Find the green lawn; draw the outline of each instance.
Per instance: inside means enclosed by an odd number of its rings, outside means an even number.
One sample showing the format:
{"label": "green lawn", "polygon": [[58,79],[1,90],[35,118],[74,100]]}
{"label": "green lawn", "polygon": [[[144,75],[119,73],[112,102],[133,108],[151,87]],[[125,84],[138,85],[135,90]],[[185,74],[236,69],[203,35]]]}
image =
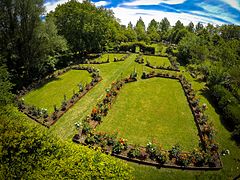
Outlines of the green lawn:
{"label": "green lawn", "polygon": [[67,99],[71,98],[73,94],[73,90],[78,91],[78,86],[77,86],[80,82],[84,84],[91,82],[91,78],[90,74],[86,71],[82,70],[72,70],[62,75],[57,77],[58,78],[44,85],[40,88],[34,90],[27,94],[23,97],[24,99],[26,104],[34,105],[40,108],[46,108],[50,114],[54,110],[53,106],[56,105],[58,106],[56,107],[60,107],[62,102],[64,98],[64,94],[66,95]]}
{"label": "green lawn", "polygon": [[139,144],[145,146],[150,141],[154,140],[162,145],[163,149],[169,149],[174,145],[178,143],[182,145],[185,150],[193,150],[194,147],[198,147],[198,142],[197,129],[194,122],[193,116],[190,109],[183,91],[179,82],[175,80],[160,78],[153,78],[155,79],[143,80],[137,82],[126,84],[120,92],[116,102],[113,106],[109,113],[97,129],[97,130],[102,131],[111,132],[118,129],[120,133],[120,137],[128,138],[129,143],[134,144]]}
{"label": "green lawn", "polygon": [[171,64],[168,58],[166,57],[151,56],[143,56],[143,57],[146,63],[147,60],[148,62],[149,60],[150,64],[156,66],[154,65],[158,66],[160,65],[163,66],[171,66]]}
{"label": "green lawn", "polygon": [[[240,149],[231,138],[231,134],[224,127],[221,123],[220,117],[216,112],[213,106],[208,99],[209,97],[202,93],[201,90],[205,88],[204,83],[200,83],[192,78],[186,71],[184,74],[192,84],[195,91],[196,89],[197,95],[201,98],[200,103],[207,103],[208,109],[206,112],[209,118],[213,123],[216,130],[216,140],[219,144],[220,150],[226,149],[230,149],[230,155],[222,157],[224,168],[219,171],[195,171],[179,170],[164,168],[158,169],[153,167],[140,165],[132,163],[127,163],[135,169],[134,173],[135,179],[225,179],[232,179],[240,174],[240,160],[239,155]],[[138,73],[138,78],[141,76],[142,70],[151,71],[151,69],[139,64],[135,63],[136,54],[133,54],[123,62],[93,65],[100,70],[100,74],[104,79],[99,83],[79,101],[48,130],[49,135],[56,135],[66,141],[72,141],[72,137],[78,132],[75,127],[74,123],[82,120],[85,116],[90,114],[93,107],[104,97],[106,88],[110,87],[110,84],[118,79],[128,76],[133,71],[134,67]],[[139,83],[147,83],[149,80],[145,80],[126,85],[121,91],[114,106],[109,112],[111,117],[111,114],[118,105],[122,98],[126,97],[129,87],[137,85]],[[72,93],[72,88],[68,88],[73,87],[80,81],[70,83],[71,85],[65,90],[70,89],[70,96]],[[185,127],[185,124],[192,127],[191,120],[190,123],[182,123],[180,127]],[[193,140],[197,140],[195,129],[192,137],[189,135]],[[61,89],[67,86],[58,86],[57,91],[65,92]],[[52,96],[48,96],[48,101],[53,104]],[[183,140],[181,133],[176,139]],[[69,81],[73,80],[75,76],[69,76]],[[185,135],[190,132],[182,128]],[[61,103],[63,96],[62,94],[59,103]],[[165,145],[162,141],[159,141],[160,144]],[[169,116],[173,115],[170,110]],[[154,94],[158,92],[156,91],[152,90]],[[52,91],[47,90],[47,94]],[[136,109],[140,113],[141,109]],[[178,93],[183,92],[175,90]],[[143,87],[141,90],[146,91]],[[42,99],[38,98],[37,102]],[[181,70],[185,69],[181,66]],[[161,79],[159,79],[155,81],[161,81]],[[162,83],[158,83],[160,87]],[[163,133],[161,137],[165,137]],[[36,97],[39,94],[35,93]],[[183,103],[186,103],[185,98]],[[165,138],[170,138],[172,135]],[[157,72],[160,70],[154,70]],[[32,91],[28,96],[31,95]],[[152,129],[149,130],[151,133]],[[154,81],[153,79],[149,81]],[[169,79],[167,84],[169,83]],[[106,117],[106,119],[110,117]]]}

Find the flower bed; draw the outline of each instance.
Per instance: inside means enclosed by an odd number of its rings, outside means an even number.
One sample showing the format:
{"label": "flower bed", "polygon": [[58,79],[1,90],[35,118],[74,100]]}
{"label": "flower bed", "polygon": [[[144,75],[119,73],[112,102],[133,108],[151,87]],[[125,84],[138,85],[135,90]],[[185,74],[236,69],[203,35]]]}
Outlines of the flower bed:
{"label": "flower bed", "polygon": [[91,115],[86,118],[78,133],[73,137],[73,141],[79,143],[93,147],[101,147],[103,152],[107,153],[122,159],[138,163],[160,167],[188,169],[203,170],[218,170],[222,168],[222,165],[218,151],[218,147],[214,140],[214,130],[211,124],[208,124],[206,114],[205,116],[206,105],[201,106],[198,104],[199,100],[195,96],[195,94],[191,86],[182,75],[163,73],[156,73],[152,72],[148,74],[144,73],[143,72],[142,79],[146,79],[156,77],[176,79],[181,83],[183,89],[194,117],[195,122],[198,129],[199,135],[201,142],[199,148],[195,149],[191,152],[183,152],[178,144],[168,151],[164,150],[157,144],[150,142],[144,147],[128,144],[126,139],[121,138],[117,139],[117,134],[97,133],[93,130],[102,122],[102,117],[107,115],[108,112],[115,100],[122,86],[129,82],[136,81],[131,74],[130,78],[122,80],[112,84],[112,87],[106,91],[106,95],[102,102],[97,104],[97,105],[92,111]]}
{"label": "flower bed", "polygon": [[[93,78],[91,82],[84,87],[82,84],[79,84],[79,91],[77,92],[73,91],[73,95],[72,95],[71,99],[67,100],[65,95],[60,107],[54,106],[54,112],[50,115],[48,115],[47,110],[42,108],[42,109],[39,108],[35,106],[25,104],[23,100],[19,94],[18,98],[18,102],[17,100],[19,110],[35,121],[47,127],[49,127],[52,125],[65,113],[78,101],[89,91],[99,82],[101,81],[101,78],[97,70],[91,67],[75,66],[70,67],[72,68],[66,68],[69,70],[65,70],[59,71],[62,73],[59,73],[55,74],[55,77],[61,75],[71,69],[78,70],[86,70],[90,73],[91,73],[92,78]],[[21,93],[21,95],[26,93],[26,91],[23,92],[25,93]],[[34,86],[39,88],[39,85]]]}

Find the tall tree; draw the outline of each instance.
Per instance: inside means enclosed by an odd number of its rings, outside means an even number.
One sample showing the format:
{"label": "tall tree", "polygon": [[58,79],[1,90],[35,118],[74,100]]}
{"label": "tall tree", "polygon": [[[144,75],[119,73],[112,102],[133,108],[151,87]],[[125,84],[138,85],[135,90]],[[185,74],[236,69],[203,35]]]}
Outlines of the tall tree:
{"label": "tall tree", "polygon": [[170,23],[166,17],[165,17],[160,21],[159,26],[159,30],[162,32],[167,32],[170,28],[171,24],[170,26]]}
{"label": "tall tree", "polygon": [[145,41],[147,38],[145,28],[145,24],[141,17],[140,17],[136,24],[135,29],[135,30],[137,34],[137,39],[140,41]]}
{"label": "tall tree", "polygon": [[156,20],[155,22],[154,18],[152,21],[151,19],[151,23],[150,21],[148,28],[147,29],[148,38],[149,37],[151,41],[159,41],[160,39],[160,37],[158,33],[158,26],[159,26],[157,22]]}
{"label": "tall tree", "polygon": [[7,65],[10,71],[10,73],[14,75],[13,81],[18,84],[24,79],[28,81],[30,77],[34,76],[35,65],[41,62],[43,54],[38,47],[39,43],[36,31],[36,27],[37,28],[41,22],[40,17],[44,10],[43,4],[43,0],[0,0],[0,13],[1,11],[0,20],[0,52],[7,61]]}
{"label": "tall tree", "polygon": [[59,33],[64,36],[67,40],[72,50],[77,52],[78,51],[82,53],[85,52],[94,52],[103,50],[104,46],[108,43],[109,39],[113,39],[116,37],[111,37],[116,35],[115,30],[116,21],[111,10],[104,9],[103,7],[97,8],[92,3],[85,1],[82,3],[72,0],[64,4],[58,6],[55,10],[56,11],[52,13],[48,16],[54,16],[56,20],[56,24],[59,30]]}
{"label": "tall tree", "polygon": [[133,42],[137,40],[137,35],[135,31],[131,22],[130,21],[125,32],[125,36],[126,36],[129,42]]}
{"label": "tall tree", "polygon": [[186,27],[188,31],[193,33],[194,31],[194,26],[193,22],[190,22],[187,27]]}

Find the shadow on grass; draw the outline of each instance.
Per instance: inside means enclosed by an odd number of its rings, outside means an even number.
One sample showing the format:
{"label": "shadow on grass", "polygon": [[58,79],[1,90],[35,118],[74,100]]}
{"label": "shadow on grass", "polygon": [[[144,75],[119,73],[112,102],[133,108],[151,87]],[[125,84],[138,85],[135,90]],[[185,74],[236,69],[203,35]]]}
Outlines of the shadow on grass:
{"label": "shadow on grass", "polygon": [[[224,119],[222,115],[222,111],[217,107],[215,101],[210,94],[210,91],[207,89],[203,90],[200,90],[200,94],[205,97],[214,108],[216,113],[218,113],[219,114],[221,123],[225,128],[226,129],[231,133],[233,132],[233,127],[229,126],[229,125],[225,119]],[[230,140],[235,141],[236,145],[239,146],[240,146],[240,137],[236,136],[238,137],[232,135],[230,139],[229,137]]]}
{"label": "shadow on grass", "polygon": [[233,131],[232,127],[229,126],[227,122],[223,117],[222,115],[222,111],[216,106],[216,102],[215,101],[212,97],[210,91],[207,89],[203,89],[205,90],[200,90],[200,94],[205,97],[214,108],[216,113],[219,114],[221,123],[229,132],[232,132]]}
{"label": "shadow on grass", "polygon": [[35,87],[32,89],[33,91],[33,89],[36,90],[41,88],[47,84],[54,81],[58,81],[63,80],[61,78],[57,77],[53,77],[49,79],[48,79],[43,82],[39,84]]}

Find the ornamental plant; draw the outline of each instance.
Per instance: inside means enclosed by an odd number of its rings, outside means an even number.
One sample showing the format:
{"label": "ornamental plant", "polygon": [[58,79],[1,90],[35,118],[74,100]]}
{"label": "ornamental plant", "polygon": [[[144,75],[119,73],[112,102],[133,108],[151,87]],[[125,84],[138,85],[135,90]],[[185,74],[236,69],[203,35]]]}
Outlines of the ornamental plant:
{"label": "ornamental plant", "polygon": [[180,145],[176,144],[176,146],[175,144],[169,152],[169,156],[170,160],[174,158],[176,158],[176,160],[181,152],[181,148]]}
{"label": "ornamental plant", "polygon": [[194,149],[191,153],[191,161],[194,165],[199,167],[204,165],[206,162],[206,158],[205,160],[206,153],[203,151],[198,149]]}
{"label": "ornamental plant", "polygon": [[106,134],[107,145],[111,146],[115,144],[118,133],[116,132],[112,134]]}
{"label": "ornamental plant", "polygon": [[157,149],[155,156],[156,161],[160,164],[163,164],[167,161],[168,157],[168,153],[164,151],[162,151],[159,149]]}
{"label": "ornamental plant", "polygon": [[140,157],[141,153],[140,148],[138,145],[135,145],[135,146],[131,148],[127,155],[129,156],[127,157],[133,158]]}
{"label": "ornamental plant", "polygon": [[157,147],[154,143],[150,142],[148,142],[146,146],[146,151],[150,156],[151,159],[154,160],[156,155]]}
{"label": "ornamental plant", "polygon": [[127,144],[127,140],[125,139],[120,138],[119,141],[116,142],[113,147],[112,150],[113,153],[120,154],[122,151],[127,149],[128,145]]}
{"label": "ornamental plant", "polygon": [[189,154],[185,153],[180,153],[177,158],[177,164],[181,166],[186,166],[190,164],[191,160]]}

